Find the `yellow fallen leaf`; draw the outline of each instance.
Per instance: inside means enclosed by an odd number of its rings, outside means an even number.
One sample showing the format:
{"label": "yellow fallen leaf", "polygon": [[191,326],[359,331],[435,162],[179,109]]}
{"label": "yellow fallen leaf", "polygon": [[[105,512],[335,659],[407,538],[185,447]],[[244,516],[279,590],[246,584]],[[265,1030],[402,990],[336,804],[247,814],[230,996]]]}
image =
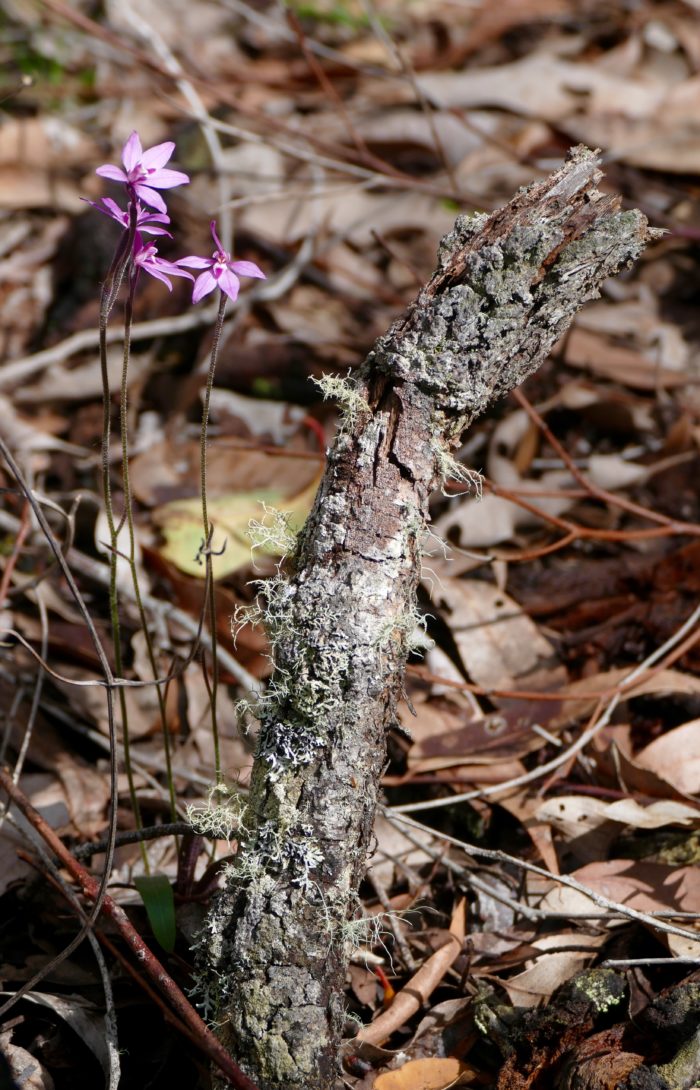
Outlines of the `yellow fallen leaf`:
{"label": "yellow fallen leaf", "polygon": [[455,1058],[427,1058],[409,1061],[398,1070],[382,1073],[374,1080],[374,1090],[445,1090],[449,1087],[455,1086],[462,1075],[471,1076],[472,1070]]}
{"label": "yellow fallen leaf", "polygon": [[[211,546],[213,577],[219,579],[250,564],[252,559],[251,522],[272,527],[275,512],[283,512],[287,530],[292,534],[298,533],[309,514],[319,481],[315,480],[296,496],[290,497],[275,489],[232,493],[214,497],[208,501],[208,516],[213,529]],[[164,542],[160,549],[161,555],[185,573],[200,578],[206,577],[205,562],[201,555],[203,539],[201,500],[196,497],[166,503],[153,512],[153,517],[163,536]],[[260,551],[270,555],[282,555],[283,549],[272,540],[256,545]],[[265,533],[256,535],[262,539]]]}

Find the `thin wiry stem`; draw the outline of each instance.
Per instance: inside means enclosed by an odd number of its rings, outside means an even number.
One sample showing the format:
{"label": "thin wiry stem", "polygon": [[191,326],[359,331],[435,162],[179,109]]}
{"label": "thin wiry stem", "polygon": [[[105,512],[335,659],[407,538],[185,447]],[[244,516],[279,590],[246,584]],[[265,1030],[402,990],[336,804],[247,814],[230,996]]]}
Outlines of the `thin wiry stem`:
{"label": "thin wiry stem", "polygon": [[215,586],[213,577],[211,548],[213,528],[209,520],[207,500],[207,438],[211,396],[228,296],[221,290],[219,304],[219,309],[214,330],[210,361],[203,402],[200,441],[200,480],[204,539],[202,550],[207,568],[207,596],[212,656],[210,702],[214,750],[216,785],[223,783],[217,713],[217,697],[219,674],[217,651]]}
{"label": "thin wiry stem", "polygon": [[[109,606],[111,629],[114,647],[114,667],[117,678],[123,674],[117,580],[118,555],[117,550],[119,529],[116,524],[112,497],[110,473],[111,415],[111,393],[108,368],[106,334],[109,317],[132,255],[138,214],[136,202],[132,200],[129,205],[129,227],[121,236],[115,255],[102,288],[99,325],[100,341],[100,363],[103,391],[102,474],[104,503],[109,535],[109,565],[110,571],[109,594]],[[125,691],[121,688],[118,693],[121,718],[125,767],[133,811],[137,827],[141,827],[142,823],[131,764],[128,728],[128,714]],[[129,349],[128,340],[125,336],[124,349],[124,359],[128,361]],[[148,865],[144,849],[144,864]]]}
{"label": "thin wiry stem", "polygon": [[[158,668],[155,651],[141,594],[136,559],[136,544],[129,467],[128,400],[128,368],[130,356],[131,330],[133,319],[133,304],[139,269],[134,268],[130,278],[129,291],[125,306],[124,327],[124,344],[120,402],[120,426],[122,450],[122,476],[124,503],[124,515],[128,529],[129,543],[128,560],[136,604],[146,645],[147,653],[154,680],[158,679]],[[167,720],[164,687],[157,684],[156,689],[163,738],[171,816],[174,822],[177,816],[177,806],[172,767],[171,743]],[[125,720],[124,740],[125,759],[129,751]],[[148,869],[146,850],[142,843],[141,850],[145,864]],[[134,792],[131,803],[138,807]],[[140,820],[137,827],[142,828]],[[132,790],[132,778],[129,785]],[[129,755],[129,770],[131,764]]]}
{"label": "thin wiry stem", "polygon": [[[93,907],[86,922],[75,937],[55,958],[21,986],[0,1008],[0,1017],[6,1012],[80,945],[102,908],[113,863],[116,832],[118,792],[117,763],[117,745],[113,693],[115,677],[91,616],[59,545],[54,536],[34,492],[30,488],[6,443],[0,435],[0,455],[4,458],[20,489],[24,495],[50,548],[82,616],[94,647],[106,682],[107,713],[110,762],[110,796],[108,840],[103,871],[96,889]],[[12,789],[16,789],[12,779],[8,777]]]}

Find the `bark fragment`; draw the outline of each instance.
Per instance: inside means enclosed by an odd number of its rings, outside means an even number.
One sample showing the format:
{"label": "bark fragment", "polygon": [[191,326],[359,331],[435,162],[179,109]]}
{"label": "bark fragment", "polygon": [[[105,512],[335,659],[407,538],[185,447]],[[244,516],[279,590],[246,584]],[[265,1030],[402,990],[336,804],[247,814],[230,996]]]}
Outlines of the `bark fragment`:
{"label": "bark fragment", "polygon": [[312,513],[298,540],[291,577],[269,580],[262,593],[275,667],[271,685],[257,712],[261,725],[249,803],[237,859],[210,914],[203,940],[202,975],[223,1041],[262,1090],[327,1090],[336,1079],[348,942],[372,828],[388,728],[392,727],[415,615],[415,598],[429,495],[439,481],[446,454],[477,414],[535,370],[585,300],[596,297],[601,280],[635,258],[651,235],[642,213],[620,211],[619,200],[595,189],[600,177],[596,155],[579,147],[559,172],[519,193],[509,205],[491,216],[460,217],[440,248],[438,269],[408,310],[375,345],[353,386],[352,412],[335,441]]}

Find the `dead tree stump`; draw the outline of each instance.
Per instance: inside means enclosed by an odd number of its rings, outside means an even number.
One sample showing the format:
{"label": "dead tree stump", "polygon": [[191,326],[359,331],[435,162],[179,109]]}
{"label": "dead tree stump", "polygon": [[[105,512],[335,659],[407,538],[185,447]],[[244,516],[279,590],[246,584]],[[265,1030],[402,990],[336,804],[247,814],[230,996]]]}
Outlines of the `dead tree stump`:
{"label": "dead tree stump", "polygon": [[394,722],[415,615],[415,600],[430,493],[446,474],[452,450],[473,418],[535,370],[584,302],[597,296],[600,282],[636,257],[652,234],[642,213],[620,210],[620,199],[598,192],[598,159],[586,148],[577,148],[560,171],[520,192],[507,206],[491,215],[460,216],[440,246],[436,271],[403,316],[376,343],[359,373],[344,391],[345,416],[329,457],[312,513],[298,539],[290,576],[270,579],[263,589],[264,616],[274,656],[274,674],[257,712],[261,725],[250,794],[236,862],[209,916],[203,940],[202,974],[223,1042],[261,1090],[328,1090],[336,1080],[347,956],[385,758],[385,735]]}

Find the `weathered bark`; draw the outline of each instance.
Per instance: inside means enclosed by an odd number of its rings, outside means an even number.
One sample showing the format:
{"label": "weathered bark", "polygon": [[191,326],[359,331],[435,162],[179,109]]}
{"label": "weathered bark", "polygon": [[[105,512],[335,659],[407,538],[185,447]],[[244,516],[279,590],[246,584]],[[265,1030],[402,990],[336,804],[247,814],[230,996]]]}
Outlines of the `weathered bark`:
{"label": "weathered bark", "polygon": [[563,169],[519,194],[507,207],[490,216],[460,217],[440,247],[438,269],[403,317],[374,346],[349,397],[347,418],[332,448],[315,505],[298,542],[291,577],[270,580],[262,594],[275,665],[270,690],[258,710],[261,726],[248,807],[236,864],[207,920],[204,974],[216,1004],[221,1036],[238,1061],[263,1090],[326,1090],[336,1080],[348,940],[371,835],[388,729],[393,725],[414,618],[421,549],[430,493],[444,474],[448,451],[476,415],[535,370],[583,302],[597,295],[600,281],[636,257],[651,234],[640,212],[620,212],[618,199],[597,192],[597,160],[591,152],[578,148]]}

